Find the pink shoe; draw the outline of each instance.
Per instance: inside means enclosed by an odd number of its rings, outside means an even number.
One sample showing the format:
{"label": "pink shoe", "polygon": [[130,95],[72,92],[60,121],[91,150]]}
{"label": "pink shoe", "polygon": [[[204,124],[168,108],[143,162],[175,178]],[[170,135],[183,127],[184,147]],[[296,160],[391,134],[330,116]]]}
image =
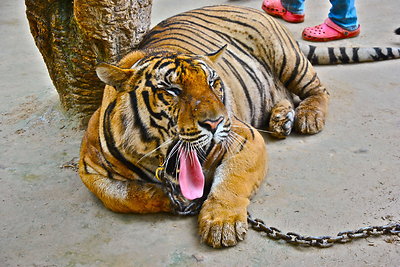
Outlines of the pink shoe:
{"label": "pink shoe", "polygon": [[288,11],[282,6],[281,1],[282,0],[264,0],[262,5],[262,9],[267,13],[273,16],[279,17],[284,19],[285,21],[293,23],[299,23],[304,21],[305,14],[296,14]]}
{"label": "pink shoe", "polygon": [[327,18],[322,24],[312,27],[308,27],[303,30],[302,35],[303,39],[305,40],[317,42],[323,42],[354,37],[359,35],[360,31],[360,25],[355,31],[349,31],[342,28],[333,22],[331,19]]}

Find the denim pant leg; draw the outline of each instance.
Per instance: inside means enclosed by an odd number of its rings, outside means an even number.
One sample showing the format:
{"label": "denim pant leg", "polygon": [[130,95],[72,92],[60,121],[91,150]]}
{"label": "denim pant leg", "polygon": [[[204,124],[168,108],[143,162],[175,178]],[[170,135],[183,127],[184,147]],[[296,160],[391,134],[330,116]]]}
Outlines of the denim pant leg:
{"label": "denim pant leg", "polygon": [[281,2],[284,8],[290,12],[296,14],[304,14],[304,1],[306,0],[281,0]]}
{"label": "denim pant leg", "polygon": [[358,26],[357,15],[355,5],[355,0],[330,0],[332,6],[331,8],[328,16],[334,23],[347,30],[352,31],[357,29],[359,25]]}

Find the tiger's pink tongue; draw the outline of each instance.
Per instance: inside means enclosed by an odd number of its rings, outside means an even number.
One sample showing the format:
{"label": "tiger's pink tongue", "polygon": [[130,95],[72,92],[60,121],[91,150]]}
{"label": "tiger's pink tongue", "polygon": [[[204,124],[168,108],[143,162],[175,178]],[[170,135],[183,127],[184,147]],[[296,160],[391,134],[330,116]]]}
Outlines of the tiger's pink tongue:
{"label": "tiger's pink tongue", "polygon": [[180,163],[179,182],[182,194],[186,199],[192,200],[203,196],[204,184],[204,175],[202,171],[202,168],[198,159],[196,151],[187,151],[182,148],[180,155]]}

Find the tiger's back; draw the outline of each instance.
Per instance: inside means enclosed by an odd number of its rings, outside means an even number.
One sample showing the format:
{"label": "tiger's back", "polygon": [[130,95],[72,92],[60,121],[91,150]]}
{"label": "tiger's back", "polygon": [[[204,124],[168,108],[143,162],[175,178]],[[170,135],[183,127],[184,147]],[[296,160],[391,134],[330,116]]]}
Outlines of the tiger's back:
{"label": "tiger's back", "polygon": [[301,97],[312,87],[318,86],[319,82],[316,76],[310,84],[314,74],[308,61],[303,55],[289,32],[279,22],[262,12],[249,8],[229,6],[212,6],[186,12],[170,18],[160,23],[149,32],[141,43],[138,49],[170,49],[193,54],[206,54],[227,45],[227,50],[215,66],[226,87],[226,94],[225,104],[237,116],[256,127],[266,127],[272,107],[284,99],[292,100],[290,89]]}

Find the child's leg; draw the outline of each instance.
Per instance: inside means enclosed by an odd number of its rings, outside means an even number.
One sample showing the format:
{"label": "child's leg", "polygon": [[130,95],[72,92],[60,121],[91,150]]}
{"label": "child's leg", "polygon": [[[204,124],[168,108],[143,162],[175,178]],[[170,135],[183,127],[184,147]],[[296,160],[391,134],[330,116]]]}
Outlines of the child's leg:
{"label": "child's leg", "polygon": [[304,1],[306,0],[281,0],[282,6],[287,10],[292,13],[297,14],[304,14]]}
{"label": "child's leg", "polygon": [[359,25],[358,26],[357,15],[355,5],[355,0],[330,0],[332,7],[330,10],[328,17],[336,24],[344,29],[351,31],[353,31],[357,29]]}

